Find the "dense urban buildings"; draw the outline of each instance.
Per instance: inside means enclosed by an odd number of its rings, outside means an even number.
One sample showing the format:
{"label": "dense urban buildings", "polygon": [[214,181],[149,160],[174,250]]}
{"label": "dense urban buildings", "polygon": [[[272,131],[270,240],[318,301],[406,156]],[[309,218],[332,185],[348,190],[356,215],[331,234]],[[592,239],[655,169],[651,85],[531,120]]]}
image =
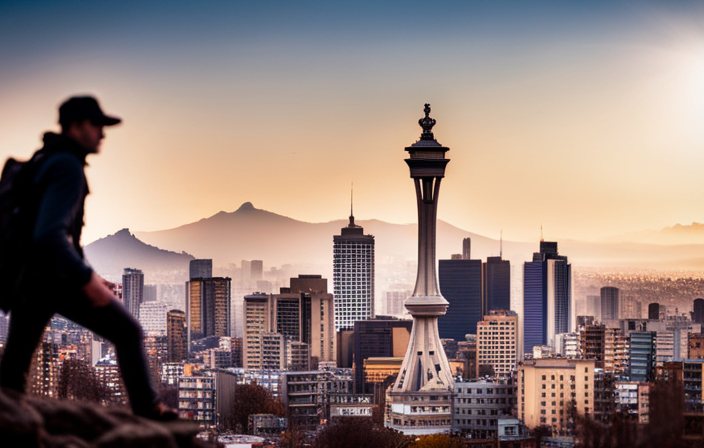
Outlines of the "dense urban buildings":
{"label": "dense urban buildings", "polygon": [[333,279],[334,297],[335,331],[348,330],[353,328],[356,321],[374,318],[375,272],[375,243],[373,235],[365,235],[363,228],[354,223],[354,217],[351,211],[348,226],[341,229],[341,234],[333,236]]}
{"label": "dense urban buildings", "polygon": [[431,131],[437,121],[429,117],[430,105],[425,104],[425,117],[418,121],[423,130],[420,140],[406,148],[410,156],[406,161],[415,184],[418,213],[418,271],[416,285],[412,297],[407,300],[405,306],[413,317],[413,327],[408,348],[396,380],[388,394],[388,404],[385,425],[406,434],[428,434],[446,432],[451,429],[451,400],[454,381],[449,363],[443,350],[438,332],[438,318],[446,313],[449,304],[441,295],[437,280],[435,264],[437,205],[440,183],[449,159],[444,157],[449,148],[440,145]]}
{"label": "dense urban buildings", "polygon": [[169,362],[177,362],[184,361],[188,358],[187,337],[187,332],[186,313],[180,310],[175,309],[167,312],[167,356]]}
{"label": "dense urban buildings", "polygon": [[123,303],[125,307],[135,318],[139,319],[139,308],[143,301],[144,275],[142,271],[138,269],[129,268],[125,268],[122,277],[122,293]]}
{"label": "dense urban buildings", "polygon": [[373,391],[365,388],[364,367],[366,360],[370,358],[385,358],[404,357],[408,345],[413,321],[394,319],[373,319],[375,320],[360,321],[356,322],[354,328],[354,341],[353,354],[355,375],[354,380],[354,390],[358,393],[372,393]]}

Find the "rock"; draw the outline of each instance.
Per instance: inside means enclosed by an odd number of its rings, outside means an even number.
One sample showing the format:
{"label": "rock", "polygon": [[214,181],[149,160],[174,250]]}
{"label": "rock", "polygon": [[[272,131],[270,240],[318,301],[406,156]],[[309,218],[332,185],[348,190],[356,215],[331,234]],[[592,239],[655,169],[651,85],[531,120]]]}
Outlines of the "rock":
{"label": "rock", "polygon": [[22,396],[5,391],[0,393],[0,445],[4,448],[111,448],[115,447],[146,448],[215,448],[214,446],[195,438],[200,429],[194,422],[179,420],[168,422],[156,422],[132,415],[127,409],[65,400],[46,399]]}

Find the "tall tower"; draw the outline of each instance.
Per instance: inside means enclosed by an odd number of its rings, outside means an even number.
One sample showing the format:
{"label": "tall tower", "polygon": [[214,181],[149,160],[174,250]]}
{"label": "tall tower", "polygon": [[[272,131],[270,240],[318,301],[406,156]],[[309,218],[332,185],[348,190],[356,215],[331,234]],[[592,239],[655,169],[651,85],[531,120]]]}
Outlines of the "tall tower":
{"label": "tall tower", "polygon": [[334,319],[336,332],[353,329],[355,321],[374,319],[374,281],[375,243],[373,235],[365,235],[362,227],[355,224],[352,208],[348,226],[341,229],[341,235],[333,235],[333,261],[334,273],[333,277],[334,299]]}
{"label": "tall tower", "polygon": [[600,291],[602,318],[604,320],[615,320],[619,319],[620,300],[619,299],[619,289],[615,287],[602,287]]}
{"label": "tall tower", "polygon": [[450,150],[436,141],[431,130],[437,121],[429,117],[430,105],[426,104],[424,109],[425,117],[420,119],[419,123],[423,130],[420,140],[406,148],[410,156],[406,161],[415,184],[418,212],[418,272],[414,293],[404,304],[413,317],[413,326],[404,360],[396,380],[387,394],[390,405],[385,425],[407,434],[429,434],[447,432],[451,429],[451,404],[454,381],[438,332],[438,317],[446,313],[448,302],[441,296],[436,275],[436,215],[440,183],[449,159],[445,158],[445,153]]}

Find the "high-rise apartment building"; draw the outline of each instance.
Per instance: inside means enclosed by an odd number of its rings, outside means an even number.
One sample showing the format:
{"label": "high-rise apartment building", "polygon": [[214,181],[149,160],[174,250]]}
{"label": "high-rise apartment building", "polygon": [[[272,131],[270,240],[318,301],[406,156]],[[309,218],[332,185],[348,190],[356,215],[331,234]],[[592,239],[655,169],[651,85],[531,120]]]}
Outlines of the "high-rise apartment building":
{"label": "high-rise apartment building", "polygon": [[362,227],[355,224],[353,214],[351,213],[348,226],[341,229],[341,234],[333,236],[333,279],[335,323],[335,331],[348,330],[352,329],[355,321],[372,319],[374,315],[375,275],[375,243],[373,235],[365,235]]}
{"label": "high-rise apartment building", "polygon": [[187,308],[186,312],[188,327],[188,340],[191,341],[211,336],[230,336],[231,296],[231,279],[226,277],[212,277],[210,278],[196,278],[189,281],[186,286],[186,302]]}
{"label": "high-rise apartment building", "polygon": [[394,289],[386,291],[386,315],[398,317],[406,313],[404,306],[405,300],[409,298],[411,294],[411,291],[407,289]]}
{"label": "high-rise apartment building", "polygon": [[253,281],[257,281],[263,278],[263,260],[252,260],[250,264],[250,279]]}
{"label": "high-rise apartment building", "polygon": [[477,324],[482,318],[482,261],[467,259],[451,259],[449,260],[439,260],[439,287],[442,295],[452,307],[452,312],[444,314],[438,318],[438,327],[440,338],[447,338],[459,341],[464,340],[466,334],[477,334]]}
{"label": "high-rise apartment building", "polygon": [[704,299],[698,298],[693,301],[693,316],[692,320],[697,323],[704,324]]}
{"label": "high-rise apartment building", "polygon": [[212,259],[194,259],[189,262],[189,279],[202,278],[208,278],[212,277]]}
{"label": "high-rise apartment building", "polygon": [[602,287],[600,291],[601,293],[601,304],[602,320],[615,320],[619,319],[619,289],[614,287]]}
{"label": "high-rise apartment building", "polygon": [[517,360],[519,331],[518,326],[518,317],[515,312],[503,310],[492,310],[477,324],[477,366],[478,371],[484,366],[491,366],[496,377],[507,379],[516,368]]}
{"label": "high-rise apartment building", "polygon": [[511,305],[510,301],[511,293],[511,281],[510,260],[503,260],[501,256],[496,257],[487,257],[487,261],[483,265],[483,314],[485,315],[494,310],[511,310]]}
{"label": "high-rise apartment building", "polygon": [[187,336],[186,313],[180,310],[175,309],[167,312],[167,356],[169,362],[178,362],[186,360],[188,356]]}
{"label": "high-rise apartment building", "polygon": [[631,381],[644,382],[650,381],[654,378],[656,355],[656,332],[638,331],[630,332],[629,359],[629,375]]}
{"label": "high-rise apartment building", "polygon": [[270,296],[265,294],[252,294],[244,297],[243,357],[243,367],[246,369],[261,369],[262,363],[262,334],[266,333],[271,331],[273,316],[269,301]]}
{"label": "high-rise apartment building", "polygon": [[139,308],[143,301],[144,275],[140,269],[129,268],[125,268],[122,277],[122,291],[123,303],[127,310],[137,319],[139,319]]}
{"label": "high-rise apartment building", "polygon": [[571,289],[571,267],[566,256],[559,255],[557,242],[540,241],[540,253],[534,253],[532,262],[525,262],[524,267],[524,353],[532,352],[534,346],[550,346],[554,347],[556,334],[570,332],[573,320]]}

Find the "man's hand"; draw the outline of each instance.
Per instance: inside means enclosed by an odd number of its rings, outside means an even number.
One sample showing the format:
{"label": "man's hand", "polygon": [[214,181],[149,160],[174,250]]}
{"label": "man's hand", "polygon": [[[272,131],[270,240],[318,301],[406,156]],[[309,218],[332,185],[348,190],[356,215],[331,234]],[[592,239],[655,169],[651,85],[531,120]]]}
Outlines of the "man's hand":
{"label": "man's hand", "polygon": [[103,307],[108,305],[115,297],[113,291],[107,287],[104,280],[97,274],[93,271],[90,281],[82,287],[83,291],[95,307]]}

